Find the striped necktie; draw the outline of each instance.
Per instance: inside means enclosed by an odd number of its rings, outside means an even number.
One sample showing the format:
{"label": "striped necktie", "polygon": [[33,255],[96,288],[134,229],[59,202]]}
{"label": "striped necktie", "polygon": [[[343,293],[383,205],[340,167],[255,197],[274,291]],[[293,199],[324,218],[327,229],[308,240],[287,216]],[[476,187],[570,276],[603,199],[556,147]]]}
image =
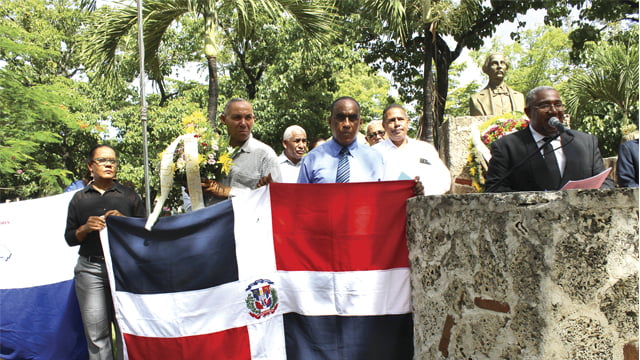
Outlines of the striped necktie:
{"label": "striped necktie", "polygon": [[348,157],[350,153],[347,147],[343,147],[339,153],[340,157],[338,165],[337,173],[336,178],[336,183],[342,183],[349,182],[350,172],[349,160]]}

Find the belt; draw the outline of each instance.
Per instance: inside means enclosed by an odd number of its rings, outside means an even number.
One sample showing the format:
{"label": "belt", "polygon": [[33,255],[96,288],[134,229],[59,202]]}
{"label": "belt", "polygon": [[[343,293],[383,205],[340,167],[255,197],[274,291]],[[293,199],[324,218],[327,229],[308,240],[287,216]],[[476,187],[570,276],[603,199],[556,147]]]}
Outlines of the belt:
{"label": "belt", "polygon": [[105,261],[105,260],[104,256],[87,256],[85,257],[89,262],[96,263],[104,263]]}

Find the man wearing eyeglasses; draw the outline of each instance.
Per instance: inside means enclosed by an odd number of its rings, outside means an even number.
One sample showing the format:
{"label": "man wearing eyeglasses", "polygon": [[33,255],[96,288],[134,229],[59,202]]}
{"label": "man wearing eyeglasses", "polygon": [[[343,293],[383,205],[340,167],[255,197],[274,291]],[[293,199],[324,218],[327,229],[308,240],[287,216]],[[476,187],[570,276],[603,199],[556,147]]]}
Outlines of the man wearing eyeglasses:
{"label": "man wearing eyeglasses", "polygon": [[366,130],[366,140],[369,145],[372,146],[385,140],[387,136],[382,124],[382,120],[373,120],[367,125]]}
{"label": "man wearing eyeglasses", "polygon": [[255,117],[251,104],[244,99],[233,98],[225,106],[224,111],[220,118],[221,123],[226,126],[230,140],[229,145],[235,147],[240,147],[240,151],[233,157],[233,165],[228,175],[220,181],[206,180],[202,182],[203,189],[206,194],[205,204],[210,205],[231,197],[236,196],[243,192],[249,191],[272,182],[281,182],[281,172],[275,151],[271,147],[252,137],[252,129],[255,121]]}
{"label": "man wearing eyeglasses", "polygon": [[[561,125],[553,126],[549,124],[552,117],[562,122],[564,118],[564,106],[557,91],[551,87],[541,86],[530,91],[526,98],[525,112],[531,121],[529,127],[503,137],[491,144],[491,157],[486,178],[486,192],[534,191],[557,190],[571,180],[580,180],[594,176],[605,170],[596,136],[573,130],[564,132]],[[600,188],[613,188],[613,180],[607,179]]]}
{"label": "man wearing eyeglasses", "polygon": [[434,146],[426,142],[409,138],[408,134],[409,118],[403,107],[397,104],[391,104],[384,109],[382,124],[387,135],[387,139],[373,146],[373,148],[382,154],[385,164],[384,180],[394,180],[419,177],[424,187],[425,195],[437,195],[446,193],[450,189],[451,177],[449,170],[440,158]]}

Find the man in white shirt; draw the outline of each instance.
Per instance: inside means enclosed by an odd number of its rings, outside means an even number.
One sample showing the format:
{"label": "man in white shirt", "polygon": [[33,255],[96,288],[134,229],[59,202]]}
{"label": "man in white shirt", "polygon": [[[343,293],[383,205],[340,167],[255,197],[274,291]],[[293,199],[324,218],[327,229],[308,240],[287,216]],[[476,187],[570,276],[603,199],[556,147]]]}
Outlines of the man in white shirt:
{"label": "man in white shirt", "polygon": [[292,125],[285,129],[283,136],[282,143],[284,149],[277,159],[280,166],[282,178],[282,182],[287,183],[296,183],[298,178],[301,163],[300,161],[307,151],[307,138],[305,130],[301,127],[297,125]]}
{"label": "man in white shirt", "polygon": [[432,195],[443,194],[450,190],[451,182],[451,176],[449,170],[439,157],[435,148],[429,143],[407,137],[409,120],[406,111],[399,105],[393,104],[386,107],[383,113],[382,123],[388,138],[372,147],[377,150],[383,155],[385,167],[384,180],[412,179],[418,176],[424,187],[424,195]]}

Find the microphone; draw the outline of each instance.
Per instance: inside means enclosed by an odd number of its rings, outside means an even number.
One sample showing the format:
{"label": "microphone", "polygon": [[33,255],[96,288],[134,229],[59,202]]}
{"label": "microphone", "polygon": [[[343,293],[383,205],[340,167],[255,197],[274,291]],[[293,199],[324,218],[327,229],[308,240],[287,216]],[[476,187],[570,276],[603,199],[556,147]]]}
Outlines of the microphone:
{"label": "microphone", "polygon": [[562,122],[556,117],[551,117],[548,122],[549,125],[557,129],[559,133],[563,133],[563,132],[567,131],[567,130]]}
{"label": "microphone", "polygon": [[562,144],[559,148],[554,148],[553,151],[554,152],[559,149],[564,147],[569,144],[574,140],[574,135],[567,129],[564,126],[556,117],[549,118],[549,124],[559,130],[557,135],[549,137],[542,146],[536,146],[535,151],[531,152],[519,162],[511,168],[503,175],[496,181],[490,185],[487,185],[485,192],[490,192],[500,186],[504,180],[508,178],[516,169],[523,165],[542,150],[545,145],[549,143],[554,139],[561,135],[559,133],[566,132],[567,136],[567,142]]}

